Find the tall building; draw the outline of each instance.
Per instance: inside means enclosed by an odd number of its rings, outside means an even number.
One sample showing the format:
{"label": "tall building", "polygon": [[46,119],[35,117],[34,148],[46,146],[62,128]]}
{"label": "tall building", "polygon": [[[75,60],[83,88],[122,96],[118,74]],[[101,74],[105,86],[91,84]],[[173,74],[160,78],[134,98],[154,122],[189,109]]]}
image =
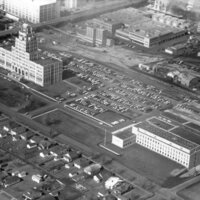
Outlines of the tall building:
{"label": "tall building", "polygon": [[27,24],[23,24],[19,32],[19,36],[15,40],[15,46],[0,47],[0,66],[10,71],[19,75],[25,79],[33,82],[41,86],[45,86],[53,84],[58,82],[62,80],[62,62],[48,57],[46,58],[41,56],[38,51],[38,45],[36,36],[31,27]]}
{"label": "tall building", "polygon": [[13,15],[22,19],[24,19],[33,23],[39,23],[51,20],[57,18],[55,17],[59,17],[58,4],[59,2],[55,0],[4,0],[4,7],[5,11],[12,15]]}
{"label": "tall building", "polygon": [[77,8],[77,0],[66,0],[65,3],[66,10],[67,9],[73,9]]}

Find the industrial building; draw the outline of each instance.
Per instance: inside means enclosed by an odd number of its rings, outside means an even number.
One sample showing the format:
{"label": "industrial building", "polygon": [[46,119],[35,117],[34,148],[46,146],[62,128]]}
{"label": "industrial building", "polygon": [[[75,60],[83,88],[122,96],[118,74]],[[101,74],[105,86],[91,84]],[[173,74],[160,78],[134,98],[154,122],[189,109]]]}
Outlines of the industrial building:
{"label": "industrial building", "polygon": [[82,34],[78,34],[81,39],[89,43],[93,46],[99,46],[103,47],[107,46],[111,46],[113,45],[113,41],[109,32],[103,28],[96,25],[96,26],[91,24],[86,27],[86,32]]}
{"label": "industrial building", "polygon": [[[191,168],[196,166],[200,164],[200,131],[196,130],[190,128],[185,125],[178,124],[174,124],[171,119],[165,117],[159,118],[154,117],[153,119],[148,119],[133,126],[132,133],[136,135],[136,143],[164,156],[186,167],[187,168]],[[196,123],[195,126],[200,128]]]}
{"label": "industrial building", "polygon": [[31,27],[27,24],[23,24],[19,32],[19,36],[15,40],[15,46],[10,46],[0,47],[0,67],[4,68],[11,72],[19,75],[23,78],[41,86],[45,86],[49,85],[54,84],[62,80],[62,62],[49,57],[42,57],[38,50],[38,45],[36,36]]}
{"label": "industrial building", "polygon": [[98,18],[90,22],[104,29],[109,31],[113,36],[124,41],[128,42],[132,42],[145,47],[149,48],[153,47],[174,45],[175,44],[186,41],[188,37],[188,31],[185,29],[190,25],[185,21],[172,16],[167,16],[163,14],[159,13],[152,13],[150,14],[140,10],[132,8],[124,9],[110,13],[102,15]]}
{"label": "industrial building", "polygon": [[59,2],[56,0],[22,0],[18,1],[14,0],[4,0],[4,10],[10,14],[15,16],[21,19],[24,19],[30,22],[35,23],[39,23],[51,20],[57,18],[55,17],[59,17],[59,11],[60,13],[59,6]]}
{"label": "industrial building", "polygon": [[131,132],[131,129],[127,130],[112,135],[112,144],[113,144],[121,148],[126,148],[132,146],[134,143],[135,145],[136,139],[136,135]]}

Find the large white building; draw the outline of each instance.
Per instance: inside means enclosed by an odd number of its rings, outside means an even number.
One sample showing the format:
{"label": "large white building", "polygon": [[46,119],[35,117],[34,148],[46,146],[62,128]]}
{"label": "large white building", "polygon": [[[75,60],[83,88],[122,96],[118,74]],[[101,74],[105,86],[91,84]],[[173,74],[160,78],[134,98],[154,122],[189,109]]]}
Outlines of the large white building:
{"label": "large white building", "polygon": [[15,73],[19,75],[25,79],[33,82],[41,86],[45,86],[53,84],[58,82],[62,80],[62,62],[56,60],[49,57],[43,57],[39,54],[38,49],[38,45],[36,36],[31,27],[27,24],[23,24],[19,32],[19,36],[15,40],[15,46],[0,47],[0,67],[2,67],[13,73]]}
{"label": "large white building", "polygon": [[[173,125],[154,118],[153,120],[147,120],[134,125],[132,129],[132,133],[136,135],[136,143],[137,143],[145,147],[166,157],[186,167],[187,168],[191,168],[196,166],[200,164],[200,132],[183,125],[179,126]],[[196,123],[194,126],[200,128]]]}
{"label": "large white building", "polygon": [[58,2],[55,0],[4,0],[4,10],[10,14],[33,23],[39,23],[47,21],[54,19],[59,16],[58,6]]}

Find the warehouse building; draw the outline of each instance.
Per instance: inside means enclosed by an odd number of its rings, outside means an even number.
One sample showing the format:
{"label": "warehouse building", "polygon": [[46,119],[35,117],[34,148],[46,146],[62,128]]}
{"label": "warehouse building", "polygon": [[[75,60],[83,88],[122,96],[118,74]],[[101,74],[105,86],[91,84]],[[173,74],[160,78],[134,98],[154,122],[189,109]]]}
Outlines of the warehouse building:
{"label": "warehouse building", "polygon": [[[134,125],[132,129],[132,133],[136,135],[136,143],[137,143],[147,148],[168,158],[186,167],[187,168],[191,168],[196,166],[200,164],[200,132],[192,129],[186,126],[182,125],[179,126],[170,124],[170,122],[165,122],[170,120],[166,120],[164,121],[155,117],[154,120],[147,120]],[[195,125],[196,128],[199,125]]]}
{"label": "warehouse building", "polygon": [[0,47],[0,67],[1,67],[11,72],[21,76],[23,78],[41,86],[46,86],[54,84],[62,80],[62,62],[49,57],[42,57],[38,49],[38,45],[36,36],[31,27],[27,24],[23,24],[19,32],[19,36],[15,40],[15,46],[8,45],[10,46]]}

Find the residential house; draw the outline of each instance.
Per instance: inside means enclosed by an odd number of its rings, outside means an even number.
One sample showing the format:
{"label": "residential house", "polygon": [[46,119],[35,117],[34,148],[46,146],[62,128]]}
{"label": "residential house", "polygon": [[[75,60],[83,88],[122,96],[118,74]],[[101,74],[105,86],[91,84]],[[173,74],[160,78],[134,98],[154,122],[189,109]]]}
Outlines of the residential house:
{"label": "residential house", "polygon": [[29,140],[29,139],[35,135],[35,133],[30,130],[29,130],[25,132],[20,134],[21,139],[25,141]]}
{"label": "residential house", "polygon": [[122,195],[130,191],[134,188],[133,185],[130,184],[130,183],[123,181],[124,182],[119,182],[115,185],[113,189],[113,193],[117,195]]}
{"label": "residential house", "polygon": [[102,167],[100,164],[96,163],[95,163],[93,164],[92,164],[84,168],[84,172],[89,175],[94,176],[94,175],[99,173]]}
{"label": "residential house", "polygon": [[39,183],[45,180],[48,176],[45,174],[34,174],[36,175],[32,175],[32,180],[35,182]]}
{"label": "residential house", "polygon": [[78,152],[74,151],[70,151],[66,153],[63,155],[63,160],[68,161],[66,162],[71,162],[78,158],[80,158],[81,154]]}
{"label": "residential house", "polygon": [[25,132],[26,132],[26,128],[22,126],[18,126],[10,130],[10,134],[13,136],[17,136],[15,135],[21,134]]}
{"label": "residential house", "polygon": [[44,138],[41,136],[35,134],[35,135],[30,138],[29,141],[30,143],[34,143],[39,144]]}
{"label": "residential house", "polygon": [[41,192],[37,190],[33,190],[25,192],[24,192],[22,196],[24,198],[22,199],[29,200],[34,200],[40,198],[42,196],[42,192]]}
{"label": "residential house", "polygon": [[92,163],[91,162],[91,161],[84,157],[77,159],[74,161],[74,166],[79,169],[84,168]]}

